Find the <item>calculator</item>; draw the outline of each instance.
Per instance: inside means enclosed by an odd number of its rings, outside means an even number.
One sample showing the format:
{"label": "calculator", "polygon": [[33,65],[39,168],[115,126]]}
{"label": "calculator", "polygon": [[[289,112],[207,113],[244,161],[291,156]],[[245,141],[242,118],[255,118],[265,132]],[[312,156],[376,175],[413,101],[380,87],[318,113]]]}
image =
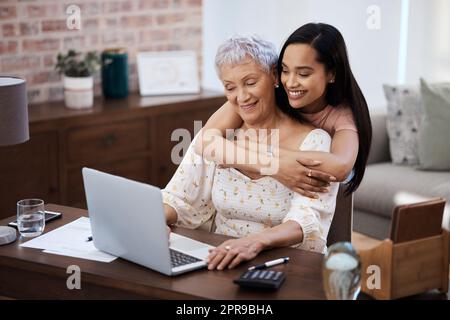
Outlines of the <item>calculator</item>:
{"label": "calculator", "polygon": [[245,271],[239,278],[232,281],[242,287],[252,288],[271,289],[277,289],[281,286],[285,279],[284,273],[280,271],[268,270],[261,270],[256,269]]}

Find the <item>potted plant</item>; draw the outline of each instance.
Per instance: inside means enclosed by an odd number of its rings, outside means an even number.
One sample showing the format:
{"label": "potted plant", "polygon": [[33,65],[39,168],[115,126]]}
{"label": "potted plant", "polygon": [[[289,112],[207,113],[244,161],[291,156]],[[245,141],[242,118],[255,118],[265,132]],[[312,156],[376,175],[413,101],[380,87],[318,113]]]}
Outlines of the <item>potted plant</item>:
{"label": "potted plant", "polygon": [[100,68],[100,59],[98,53],[94,51],[91,51],[83,54],[74,50],[69,50],[67,54],[63,54],[59,53],[57,57],[57,63],[55,67],[58,72],[63,75],[65,103],[68,108],[73,108],[78,109],[93,107],[94,90],[93,92],[93,76]]}

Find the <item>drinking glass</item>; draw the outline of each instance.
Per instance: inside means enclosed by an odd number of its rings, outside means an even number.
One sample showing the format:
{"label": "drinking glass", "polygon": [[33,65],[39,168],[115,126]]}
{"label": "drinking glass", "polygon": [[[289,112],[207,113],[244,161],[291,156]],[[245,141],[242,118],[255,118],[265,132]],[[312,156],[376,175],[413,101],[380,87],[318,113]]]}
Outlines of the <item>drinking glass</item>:
{"label": "drinking glass", "polygon": [[361,275],[360,271],[361,267],[359,257],[352,245],[348,242],[338,242],[328,248],[328,251],[324,258],[322,271],[324,288],[327,299],[332,300],[355,300],[360,291],[360,285]]}
{"label": "drinking glass", "polygon": [[44,201],[40,199],[25,199],[17,202],[17,222],[18,230],[23,237],[35,237],[41,235],[44,230],[45,226],[45,214]]}

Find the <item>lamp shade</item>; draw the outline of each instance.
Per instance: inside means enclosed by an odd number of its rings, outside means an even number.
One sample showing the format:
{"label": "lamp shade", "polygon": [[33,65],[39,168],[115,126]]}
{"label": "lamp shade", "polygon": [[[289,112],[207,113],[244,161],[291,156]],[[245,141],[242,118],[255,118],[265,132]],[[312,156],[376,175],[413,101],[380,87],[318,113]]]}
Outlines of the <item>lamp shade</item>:
{"label": "lamp shade", "polygon": [[0,76],[0,146],[10,145],[22,143],[29,139],[28,114],[26,85],[26,81],[20,78]]}

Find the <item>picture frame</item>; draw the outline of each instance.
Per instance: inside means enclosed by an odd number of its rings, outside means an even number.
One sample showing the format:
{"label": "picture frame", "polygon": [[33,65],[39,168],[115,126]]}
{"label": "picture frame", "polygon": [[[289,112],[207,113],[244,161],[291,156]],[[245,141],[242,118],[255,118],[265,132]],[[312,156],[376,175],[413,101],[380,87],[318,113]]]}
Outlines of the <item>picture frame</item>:
{"label": "picture frame", "polygon": [[184,94],[192,94],[200,92],[200,86],[197,59],[197,55],[195,51],[163,51],[159,52],[139,52],[137,55],[137,64],[140,95],[144,96],[155,95]]}

